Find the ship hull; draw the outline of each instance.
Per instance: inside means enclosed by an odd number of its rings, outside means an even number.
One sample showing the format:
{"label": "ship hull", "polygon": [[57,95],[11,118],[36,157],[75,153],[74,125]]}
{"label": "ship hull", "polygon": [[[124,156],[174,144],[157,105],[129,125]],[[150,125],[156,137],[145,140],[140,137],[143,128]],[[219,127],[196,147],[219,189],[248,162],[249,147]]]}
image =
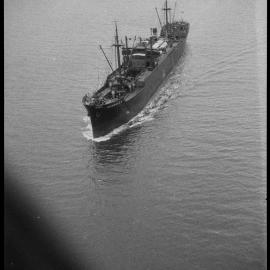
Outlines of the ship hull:
{"label": "ship hull", "polygon": [[122,125],[126,123],[143,110],[146,105],[173,68],[177,63],[184,52],[185,44],[185,39],[181,39],[178,43],[173,49],[169,51],[168,55],[152,70],[144,81],[144,86],[141,88],[136,90],[136,94],[131,97],[122,100],[112,106],[105,106],[97,107],[86,105],[85,106],[88,112],[88,116],[90,117],[92,126],[93,134],[94,138],[103,136],[109,133],[113,130]]}

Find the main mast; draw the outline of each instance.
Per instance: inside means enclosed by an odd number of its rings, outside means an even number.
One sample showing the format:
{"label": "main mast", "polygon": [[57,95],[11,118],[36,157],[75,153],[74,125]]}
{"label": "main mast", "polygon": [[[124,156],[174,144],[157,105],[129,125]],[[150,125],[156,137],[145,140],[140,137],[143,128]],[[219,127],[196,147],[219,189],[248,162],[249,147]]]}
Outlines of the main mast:
{"label": "main mast", "polygon": [[165,8],[162,9],[166,12],[165,13],[166,27],[168,24],[168,10],[171,10],[171,8],[168,8],[167,4],[167,0],[165,2]]}

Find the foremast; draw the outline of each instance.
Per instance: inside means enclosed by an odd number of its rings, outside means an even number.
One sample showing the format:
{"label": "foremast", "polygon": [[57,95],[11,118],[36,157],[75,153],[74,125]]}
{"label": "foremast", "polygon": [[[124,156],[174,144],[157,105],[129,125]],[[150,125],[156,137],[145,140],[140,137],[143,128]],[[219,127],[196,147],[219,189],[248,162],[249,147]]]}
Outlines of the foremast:
{"label": "foremast", "polygon": [[117,56],[117,60],[118,68],[119,70],[121,66],[120,53],[120,47],[123,45],[119,44],[119,39],[117,25],[116,20],[115,22],[115,43],[112,45],[116,48]]}

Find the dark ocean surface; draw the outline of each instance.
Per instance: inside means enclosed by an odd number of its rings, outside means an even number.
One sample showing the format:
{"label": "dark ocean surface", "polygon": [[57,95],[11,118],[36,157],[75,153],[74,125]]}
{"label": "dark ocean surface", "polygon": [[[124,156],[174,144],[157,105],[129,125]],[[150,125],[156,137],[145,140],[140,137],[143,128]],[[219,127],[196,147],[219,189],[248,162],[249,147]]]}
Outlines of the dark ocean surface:
{"label": "dark ocean surface", "polygon": [[[83,95],[89,91],[93,92],[105,78],[108,71],[107,63],[98,48],[101,43],[109,57],[115,59],[111,48],[114,32],[113,20],[118,20],[119,34],[124,41],[124,35],[148,37],[151,27],[160,27],[154,7],[160,10],[164,1],[122,0],[107,1],[87,0],[6,0],[4,4],[5,130],[5,164],[17,179],[18,183],[42,210],[40,218],[49,218],[65,236],[75,252],[84,262],[86,270],[90,262],[95,262],[98,269],[171,270],[266,269],[266,0],[204,0],[185,0],[177,2],[175,18],[182,16],[191,23],[184,55],[144,111],[135,118],[131,125],[121,127],[108,136],[93,141],[91,126],[81,102]],[[170,6],[174,8],[174,1],[169,1]]]}

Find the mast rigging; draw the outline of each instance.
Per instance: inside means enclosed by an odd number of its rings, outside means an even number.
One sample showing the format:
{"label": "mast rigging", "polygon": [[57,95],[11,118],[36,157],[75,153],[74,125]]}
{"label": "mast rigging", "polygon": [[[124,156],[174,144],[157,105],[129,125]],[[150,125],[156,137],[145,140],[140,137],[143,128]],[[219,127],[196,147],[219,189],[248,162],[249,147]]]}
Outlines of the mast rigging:
{"label": "mast rigging", "polygon": [[160,25],[161,29],[162,28],[162,24],[158,13],[157,8],[155,8],[158,18]]}
{"label": "mast rigging", "polygon": [[111,64],[104,51],[101,45],[99,45],[100,48],[105,58],[106,58],[107,62],[109,65],[112,71],[113,71],[112,65]]}

